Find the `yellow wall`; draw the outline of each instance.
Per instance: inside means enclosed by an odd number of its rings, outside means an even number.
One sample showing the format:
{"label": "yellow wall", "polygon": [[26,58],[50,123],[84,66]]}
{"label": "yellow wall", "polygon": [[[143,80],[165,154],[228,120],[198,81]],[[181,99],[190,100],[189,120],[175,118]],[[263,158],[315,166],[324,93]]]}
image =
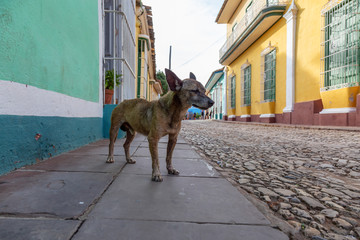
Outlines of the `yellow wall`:
{"label": "yellow wall", "polygon": [[351,87],[338,89],[334,90],[326,91],[321,92],[321,96],[323,104],[325,109],[332,108],[340,108],[351,107],[355,108],[356,106],[356,97],[359,92],[360,88],[359,86],[354,86],[356,87]]}
{"label": "yellow wall", "polygon": [[[244,53],[229,65],[229,75],[233,71],[236,76],[236,112],[228,108],[228,115],[233,115],[240,116],[245,114],[249,114],[248,111],[249,107],[241,107],[241,66],[248,61],[251,65],[251,101],[250,114],[256,115],[258,114],[277,113],[281,113],[286,104],[286,84],[285,86],[286,78],[286,20],[282,18],[270,29],[247,49]],[[265,107],[269,103],[260,103],[261,85],[261,52],[269,46],[270,41],[272,46],[276,48],[276,97],[275,112],[270,112],[270,108]]]}
{"label": "yellow wall", "polygon": [[295,2],[298,8],[296,39],[296,73],[295,77],[296,81],[295,87],[296,91],[295,96],[295,102],[302,102],[320,99],[320,54],[321,30],[321,9],[329,0],[319,0],[315,1],[309,0],[297,0]]}
{"label": "yellow wall", "polygon": [[[236,109],[230,109],[230,92],[228,93],[228,115],[234,115],[238,116],[250,114],[254,115],[272,113],[281,114],[286,104],[286,55],[287,27],[285,18],[282,18],[269,29],[243,53],[234,61],[229,66],[228,76],[233,73],[236,75]],[[324,106],[324,108],[335,108],[352,107],[356,106],[356,92],[359,92],[358,88],[347,88],[343,90],[334,90],[320,93],[320,74],[321,64],[320,57],[321,29],[321,10],[328,0],[294,0],[298,9],[297,16],[295,55],[295,103],[317,100],[322,98]],[[260,103],[261,85],[261,52],[269,46],[269,42],[271,42],[271,46],[276,47],[276,101],[272,105],[268,103]],[[251,107],[241,107],[241,67],[247,60],[251,65]],[[239,22],[244,16],[246,8],[251,0],[242,1],[227,25],[227,35],[231,35],[233,24]],[[230,78],[228,78],[228,90],[230,90]]]}
{"label": "yellow wall", "polygon": [[241,2],[239,6],[235,11],[233,15],[230,19],[228,24],[227,25],[227,36],[231,35],[232,29],[235,23],[238,23],[238,25],[241,19],[242,19],[245,14],[246,7],[247,7],[252,0],[246,0]]}
{"label": "yellow wall", "polygon": [[325,109],[332,108],[337,108],[356,107],[356,94],[359,92],[358,87],[351,87],[328,91],[320,92],[320,71],[321,67],[320,54],[320,45],[323,32],[321,32],[321,10],[328,0],[310,1],[312,0],[303,1],[297,0],[296,2],[298,9],[296,40],[296,83],[295,87],[296,91],[295,98],[295,102],[303,102],[321,99]]}

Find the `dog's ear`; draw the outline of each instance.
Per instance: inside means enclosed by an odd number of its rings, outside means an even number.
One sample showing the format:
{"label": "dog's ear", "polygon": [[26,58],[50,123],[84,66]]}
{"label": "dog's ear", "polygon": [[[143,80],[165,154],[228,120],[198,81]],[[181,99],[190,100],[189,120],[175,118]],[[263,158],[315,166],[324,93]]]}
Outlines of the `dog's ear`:
{"label": "dog's ear", "polygon": [[182,81],[177,77],[175,73],[174,73],[170,70],[169,69],[165,69],[166,77],[166,79],[170,88],[171,91],[179,91],[181,89],[182,85]]}
{"label": "dog's ear", "polygon": [[196,77],[191,71],[190,73],[190,77],[191,79],[195,79],[196,81]]}

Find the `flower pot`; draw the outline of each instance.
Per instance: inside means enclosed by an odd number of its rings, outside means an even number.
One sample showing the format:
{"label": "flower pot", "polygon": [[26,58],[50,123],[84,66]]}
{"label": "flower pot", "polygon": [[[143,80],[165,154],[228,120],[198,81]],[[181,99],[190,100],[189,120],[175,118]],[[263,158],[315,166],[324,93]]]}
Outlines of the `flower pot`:
{"label": "flower pot", "polygon": [[114,90],[106,89],[105,90],[105,104],[110,104],[112,103],[112,99],[114,92]]}

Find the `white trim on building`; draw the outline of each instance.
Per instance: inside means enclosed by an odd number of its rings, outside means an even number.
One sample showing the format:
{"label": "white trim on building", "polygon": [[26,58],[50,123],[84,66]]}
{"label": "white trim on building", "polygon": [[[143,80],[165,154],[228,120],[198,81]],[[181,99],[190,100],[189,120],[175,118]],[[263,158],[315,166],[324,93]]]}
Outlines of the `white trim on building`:
{"label": "white trim on building", "polygon": [[47,90],[24,84],[8,81],[0,80],[0,115],[9,115],[32,116],[48,116],[71,117],[103,117],[103,109],[102,98],[99,98],[99,102],[93,102],[70,96],[52,91]]}
{"label": "white trim on building", "polygon": [[291,5],[288,10],[283,16],[286,20],[287,27],[286,58],[286,105],[282,112],[291,112],[294,110],[295,96],[295,61],[296,55],[295,57],[296,34],[296,19],[298,10],[293,0]]}

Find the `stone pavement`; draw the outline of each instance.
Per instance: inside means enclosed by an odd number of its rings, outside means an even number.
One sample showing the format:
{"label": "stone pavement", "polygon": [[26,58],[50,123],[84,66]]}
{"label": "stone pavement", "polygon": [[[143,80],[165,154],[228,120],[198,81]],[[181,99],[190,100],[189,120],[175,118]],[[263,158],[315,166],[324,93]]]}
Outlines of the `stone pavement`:
{"label": "stone pavement", "polygon": [[138,162],[134,165],[126,164],[122,146],[123,140],[118,140],[115,147],[115,164],[105,164],[108,140],[102,140],[76,150],[10,173],[0,177],[0,240],[62,239],[85,240],[112,239],[236,239],[257,240],[276,240],[289,239],[285,234],[271,227],[269,221],[234,187],[194,151],[180,138],[174,151],[173,164],[180,172],[181,176],[167,176],[165,166],[166,138],[160,140],[159,147],[159,154],[164,181],[161,183],[151,182],[151,162],[146,138],[138,134],[131,146],[131,153]]}
{"label": "stone pavement", "polygon": [[274,219],[273,224],[277,224],[285,232],[314,240],[351,240],[360,239],[360,128],[304,126],[283,126],[267,124],[209,121],[183,121],[181,135],[198,151],[200,155],[207,158],[212,166],[243,192],[245,197],[249,198],[253,203],[260,205],[269,219]]}

